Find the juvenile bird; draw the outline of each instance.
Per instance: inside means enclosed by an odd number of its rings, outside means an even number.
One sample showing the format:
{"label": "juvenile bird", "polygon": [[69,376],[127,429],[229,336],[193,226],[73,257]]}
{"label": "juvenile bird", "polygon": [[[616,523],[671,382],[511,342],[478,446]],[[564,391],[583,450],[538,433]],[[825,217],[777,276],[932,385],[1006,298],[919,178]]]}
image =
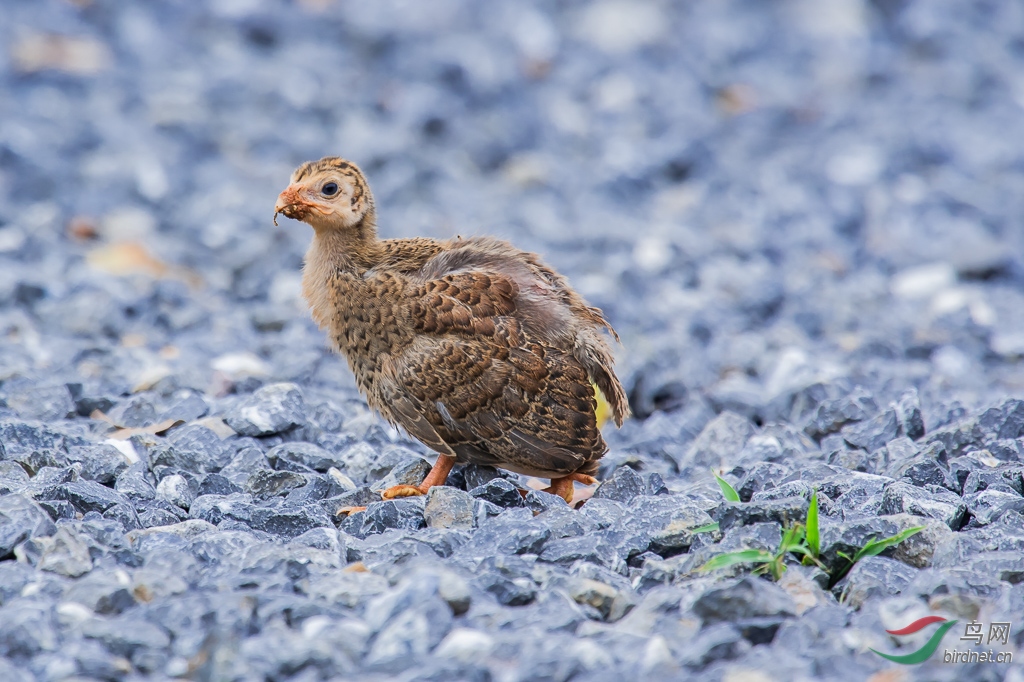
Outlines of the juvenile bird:
{"label": "juvenile bird", "polygon": [[274,218],[279,214],[308,223],[315,230],[303,270],[303,293],[320,328],[326,330],[334,347],[344,355],[369,405],[439,454],[435,464],[420,486],[398,485],[381,493],[385,499],[426,493],[430,487],[444,484],[454,463],[489,465],[552,481],[547,491],[572,501],[574,480],[590,485],[607,447],[598,428],[594,384],[606,398],[617,426],[630,414],[625,392],[613,371],[613,357],[602,331],[618,337],[599,309],[589,306],[564,278],[531,254],[490,236],[444,240],[421,238],[380,240],[377,235],[375,204],[365,177],[356,165],[340,158],[328,157],[299,166],[276,202]]}

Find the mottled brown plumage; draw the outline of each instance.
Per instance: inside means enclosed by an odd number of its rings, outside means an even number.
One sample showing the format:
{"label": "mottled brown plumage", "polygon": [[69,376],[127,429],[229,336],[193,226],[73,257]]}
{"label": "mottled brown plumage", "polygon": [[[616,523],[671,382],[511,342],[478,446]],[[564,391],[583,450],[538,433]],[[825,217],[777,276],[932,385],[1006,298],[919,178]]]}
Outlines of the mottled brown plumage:
{"label": "mottled brown plumage", "polygon": [[533,476],[552,478],[552,491],[571,499],[573,479],[591,482],[599,460],[607,448],[598,429],[593,381],[605,396],[618,426],[629,413],[626,396],[612,369],[613,358],[602,332],[615,333],[598,309],[589,306],[562,277],[534,256],[498,239],[482,237],[441,241],[426,238],[378,240],[374,202],[364,176],[354,164],[335,157],[301,165],[279,197],[275,212],[309,223],[315,230],[303,273],[303,290],[317,324],[328,332],[331,342],[345,356],[369,405],[442,456],[422,486],[400,486],[385,492],[385,497],[424,493],[429,486],[443,483],[453,462],[486,464]]}

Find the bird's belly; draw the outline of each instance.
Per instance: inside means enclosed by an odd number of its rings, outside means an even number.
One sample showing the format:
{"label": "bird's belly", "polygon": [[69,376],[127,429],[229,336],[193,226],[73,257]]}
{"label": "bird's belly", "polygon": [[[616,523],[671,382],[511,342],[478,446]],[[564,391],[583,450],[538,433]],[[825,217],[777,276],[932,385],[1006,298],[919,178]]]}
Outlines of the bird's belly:
{"label": "bird's belly", "polygon": [[[475,447],[457,446],[453,448],[457,456],[457,464],[472,464],[493,467],[532,477],[543,478],[556,478],[566,476],[576,472],[562,469],[555,470],[540,468],[533,466],[525,466],[520,463],[510,461],[506,458],[489,453]],[[579,468],[589,468],[586,463]]]}
{"label": "bird's belly", "polygon": [[497,465],[497,467],[520,474],[532,477],[549,479],[563,477],[576,472],[554,471],[548,471],[517,466],[505,463]]}

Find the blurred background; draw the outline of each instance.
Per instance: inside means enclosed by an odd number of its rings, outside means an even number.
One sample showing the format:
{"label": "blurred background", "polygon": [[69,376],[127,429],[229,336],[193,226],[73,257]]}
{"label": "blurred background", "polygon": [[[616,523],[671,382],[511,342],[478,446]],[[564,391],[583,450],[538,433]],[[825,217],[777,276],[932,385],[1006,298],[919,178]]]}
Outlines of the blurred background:
{"label": "blurred background", "polygon": [[298,162],[338,154],[362,165],[376,194],[383,237],[495,234],[542,255],[610,318],[624,338],[619,362],[637,415],[683,408],[694,401],[766,421],[787,417],[793,391],[818,381],[861,383],[884,397],[917,385],[929,416],[1022,389],[1024,339],[1024,3],[944,0],[484,1],[180,0],[128,4],[111,0],[3,0],[0,27],[0,377],[6,402],[22,415],[46,419],[67,416],[66,383],[79,412],[132,391],[242,393],[269,381],[352,386],[347,370],[309,320],[299,293],[300,266],[311,232],[300,222],[270,223],[274,200]]}

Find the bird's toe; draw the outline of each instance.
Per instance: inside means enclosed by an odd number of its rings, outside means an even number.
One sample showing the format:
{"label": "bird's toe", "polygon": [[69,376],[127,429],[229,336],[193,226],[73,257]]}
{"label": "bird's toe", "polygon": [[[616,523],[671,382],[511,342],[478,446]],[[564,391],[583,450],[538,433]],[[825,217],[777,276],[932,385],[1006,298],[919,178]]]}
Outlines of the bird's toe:
{"label": "bird's toe", "polygon": [[368,508],[365,506],[346,506],[338,509],[335,513],[335,515],[339,516],[343,515],[347,516],[361,511],[364,511]]}
{"label": "bird's toe", "polygon": [[412,497],[426,494],[426,491],[417,486],[409,485],[397,485],[385,490],[381,493],[382,499],[387,500],[402,497]]}

